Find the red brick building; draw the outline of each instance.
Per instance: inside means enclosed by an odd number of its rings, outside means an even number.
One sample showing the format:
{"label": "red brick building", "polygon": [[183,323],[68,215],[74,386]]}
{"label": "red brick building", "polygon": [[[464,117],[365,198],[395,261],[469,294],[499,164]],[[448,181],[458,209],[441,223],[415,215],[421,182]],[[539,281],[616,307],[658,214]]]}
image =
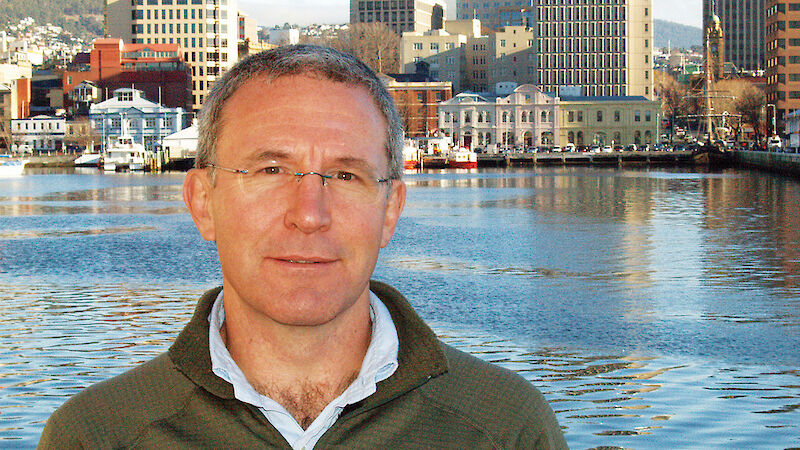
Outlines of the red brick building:
{"label": "red brick building", "polygon": [[766,118],[768,123],[768,128],[772,128],[773,112],[778,134],[783,130],[783,119],[784,115],[800,108],[800,3],[783,0],[766,0],[766,71],[767,85],[765,90],[767,106]]}
{"label": "red brick building", "polygon": [[132,87],[143,92],[146,99],[170,107],[181,107],[190,112],[192,106],[191,79],[190,67],[184,60],[180,45],[176,44],[126,44],[119,38],[104,38],[93,41],[91,52],[78,54],[69,68],[63,74],[63,88],[66,108],[76,113],[75,102],[70,95],[74,88],[86,80],[97,86],[99,93],[98,102],[107,99],[116,88]]}
{"label": "red brick building", "polygon": [[388,76],[382,76],[385,86],[395,101],[407,137],[422,137],[431,136],[438,128],[438,103],[452,98],[452,83],[435,81],[400,81]]}

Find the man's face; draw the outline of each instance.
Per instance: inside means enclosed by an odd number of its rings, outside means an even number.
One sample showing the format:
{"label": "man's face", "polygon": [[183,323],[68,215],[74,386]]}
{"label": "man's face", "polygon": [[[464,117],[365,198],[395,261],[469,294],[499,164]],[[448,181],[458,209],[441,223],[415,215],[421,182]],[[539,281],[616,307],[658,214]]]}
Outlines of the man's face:
{"label": "man's face", "polygon": [[[252,190],[240,174],[216,170],[214,183],[209,180],[209,169],[191,171],[185,184],[185,198],[198,228],[206,239],[216,241],[222,268],[226,306],[231,302],[239,302],[240,307],[284,325],[320,325],[334,320],[359,300],[367,301],[368,285],[380,249],[388,244],[404,204],[405,186],[400,180],[378,185],[380,192],[373,200],[356,201],[338,195],[316,175],[307,175],[298,181],[291,177],[289,183],[274,193]],[[217,145],[217,166],[249,170],[280,165],[296,171],[330,173],[331,169],[354,168],[370,172],[379,179],[388,177],[388,163],[385,151],[386,122],[366,89],[304,76],[283,76],[267,84],[261,77],[244,83],[230,98],[222,111],[222,126]]]}

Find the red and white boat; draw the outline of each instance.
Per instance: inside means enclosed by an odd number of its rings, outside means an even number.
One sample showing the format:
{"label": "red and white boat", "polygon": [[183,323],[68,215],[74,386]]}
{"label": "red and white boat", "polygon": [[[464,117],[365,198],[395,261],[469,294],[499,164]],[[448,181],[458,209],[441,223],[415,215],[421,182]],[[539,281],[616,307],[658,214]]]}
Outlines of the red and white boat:
{"label": "red and white boat", "polygon": [[412,143],[406,142],[403,149],[404,165],[404,169],[416,169],[420,167],[420,150]]}
{"label": "red and white boat", "polygon": [[449,155],[447,164],[448,168],[464,168],[468,169],[477,168],[477,153],[468,149],[462,147]]}

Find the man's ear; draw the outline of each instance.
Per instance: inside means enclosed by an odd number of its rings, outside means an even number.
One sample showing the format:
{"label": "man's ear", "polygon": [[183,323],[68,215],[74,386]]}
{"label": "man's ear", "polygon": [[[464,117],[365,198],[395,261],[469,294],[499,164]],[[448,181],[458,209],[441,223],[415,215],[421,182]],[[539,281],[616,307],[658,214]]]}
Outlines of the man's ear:
{"label": "man's ear", "polygon": [[188,209],[197,228],[205,240],[212,241],[216,240],[215,225],[213,218],[212,201],[211,196],[213,187],[207,171],[203,169],[191,169],[186,175],[183,186],[183,199]]}
{"label": "man's ear", "polygon": [[392,191],[388,200],[385,214],[381,242],[381,249],[387,246],[395,230],[398,221],[404,207],[406,196],[406,184],[401,180],[392,180]]}

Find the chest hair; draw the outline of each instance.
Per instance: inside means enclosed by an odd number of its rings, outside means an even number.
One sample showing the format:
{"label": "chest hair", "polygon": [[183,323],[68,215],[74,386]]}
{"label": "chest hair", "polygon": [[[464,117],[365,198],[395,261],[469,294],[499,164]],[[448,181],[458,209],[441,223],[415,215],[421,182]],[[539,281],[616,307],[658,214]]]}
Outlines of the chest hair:
{"label": "chest hair", "polygon": [[290,387],[264,384],[254,386],[257,392],[270,398],[283,406],[291,414],[304,430],[308,428],[328,404],[342,393],[358,377],[356,372],[337,383],[313,383],[307,380],[300,380]]}

